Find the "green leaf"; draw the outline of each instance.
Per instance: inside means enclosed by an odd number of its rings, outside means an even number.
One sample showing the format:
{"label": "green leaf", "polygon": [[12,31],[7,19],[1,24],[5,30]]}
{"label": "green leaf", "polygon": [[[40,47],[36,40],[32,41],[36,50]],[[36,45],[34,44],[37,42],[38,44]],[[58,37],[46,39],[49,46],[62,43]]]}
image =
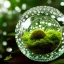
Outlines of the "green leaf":
{"label": "green leaf", "polygon": [[11,59],[13,57],[10,55],[8,56],[4,59],[6,61]]}

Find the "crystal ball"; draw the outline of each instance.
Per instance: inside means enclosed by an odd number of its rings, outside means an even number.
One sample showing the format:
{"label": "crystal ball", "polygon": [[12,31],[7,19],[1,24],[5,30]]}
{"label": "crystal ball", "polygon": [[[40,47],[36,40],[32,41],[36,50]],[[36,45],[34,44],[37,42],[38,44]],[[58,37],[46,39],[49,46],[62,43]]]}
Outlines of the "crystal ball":
{"label": "crystal ball", "polygon": [[[46,62],[51,61],[57,58],[63,54],[64,52],[64,44],[63,46],[64,42],[64,29],[63,31],[64,27],[63,29],[64,21],[64,16],[58,9],[48,6],[36,6],[38,7],[34,7],[26,11],[20,18],[16,26],[15,32],[15,36],[17,44],[21,52],[28,58],[32,60],[42,62]],[[34,52],[36,51],[37,53]]]}

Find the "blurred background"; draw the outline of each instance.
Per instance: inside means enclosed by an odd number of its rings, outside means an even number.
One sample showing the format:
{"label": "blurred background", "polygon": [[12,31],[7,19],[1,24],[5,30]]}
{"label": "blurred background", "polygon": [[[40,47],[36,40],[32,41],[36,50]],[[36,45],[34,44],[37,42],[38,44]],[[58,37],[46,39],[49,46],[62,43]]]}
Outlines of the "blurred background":
{"label": "blurred background", "polygon": [[[64,13],[64,0],[0,0],[0,60],[4,60],[5,58],[5,60],[9,59],[8,56],[10,56],[11,53],[17,51],[15,50],[19,50],[18,49],[15,39],[15,27],[18,21],[18,20],[25,11],[33,7],[37,6],[41,6],[45,5],[46,6],[50,6],[54,7],[58,9],[63,13]],[[63,62],[63,59],[62,60]]]}

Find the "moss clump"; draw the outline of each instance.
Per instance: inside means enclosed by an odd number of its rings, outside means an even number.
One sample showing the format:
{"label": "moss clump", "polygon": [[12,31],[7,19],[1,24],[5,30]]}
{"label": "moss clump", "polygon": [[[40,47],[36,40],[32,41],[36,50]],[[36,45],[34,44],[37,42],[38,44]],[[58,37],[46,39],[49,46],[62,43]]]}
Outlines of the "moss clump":
{"label": "moss clump", "polygon": [[24,33],[22,37],[23,41],[26,46],[27,47],[33,52],[37,54],[46,54],[51,52],[55,50],[59,44],[61,40],[62,36],[62,33],[57,31],[58,30],[48,30],[44,31],[40,29],[35,29],[37,30],[34,30],[31,32],[24,31]]}
{"label": "moss clump", "polygon": [[30,36],[30,39],[33,40],[33,39],[37,40],[45,37],[45,35],[46,35],[44,31],[40,29],[35,29],[37,30],[33,30]]}

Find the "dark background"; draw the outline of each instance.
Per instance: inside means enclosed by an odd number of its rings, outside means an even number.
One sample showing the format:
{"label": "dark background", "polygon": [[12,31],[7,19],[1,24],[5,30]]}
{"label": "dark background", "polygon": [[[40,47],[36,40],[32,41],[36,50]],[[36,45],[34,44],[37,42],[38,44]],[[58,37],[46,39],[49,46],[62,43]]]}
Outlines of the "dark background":
{"label": "dark background", "polygon": [[[14,62],[18,63],[16,62],[24,63],[28,62],[29,64],[29,62],[35,64],[41,64],[41,63],[32,61],[25,57],[19,50],[16,43],[15,38],[15,27],[18,21],[18,20],[25,11],[33,7],[38,6],[43,6],[43,5],[47,6],[51,6],[58,9],[63,13],[64,13],[64,0],[0,0],[0,60],[4,62],[9,62],[9,63]],[[64,55],[62,55],[62,56],[55,60],[51,62],[47,62],[50,64],[64,64]],[[10,60],[10,56],[11,54],[12,58]],[[48,64],[46,63],[42,63],[43,64]]]}

